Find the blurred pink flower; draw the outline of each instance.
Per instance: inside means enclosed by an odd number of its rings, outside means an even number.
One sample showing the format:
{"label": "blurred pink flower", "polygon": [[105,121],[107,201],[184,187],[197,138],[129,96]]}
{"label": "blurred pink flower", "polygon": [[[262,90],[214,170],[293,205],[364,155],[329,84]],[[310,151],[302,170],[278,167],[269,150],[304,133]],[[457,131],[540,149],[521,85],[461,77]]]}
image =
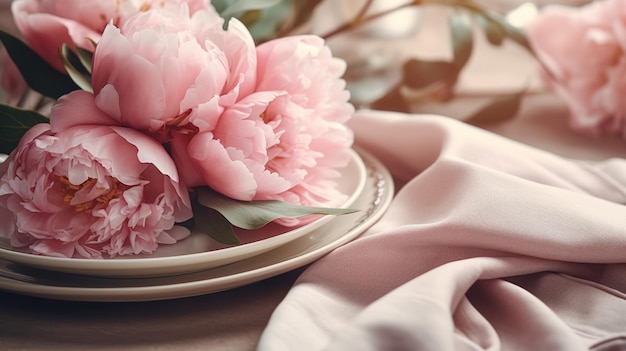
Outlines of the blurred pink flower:
{"label": "blurred pink flower", "polygon": [[574,129],[593,135],[619,135],[626,137],[626,66],[626,0],[604,0],[593,2],[580,8],[557,5],[548,5],[526,28],[528,38],[540,61],[553,78],[552,85],[555,90],[568,104],[571,111],[571,125]]}
{"label": "blurred pink flower", "polygon": [[98,42],[102,32],[107,24],[111,22],[119,26],[123,24],[128,18],[139,12],[154,8],[164,8],[177,12],[180,4],[187,3],[192,13],[200,9],[210,7],[210,0],[101,0],[95,1],[73,0],[15,0],[12,5],[13,17],[20,32],[26,42],[42,57],[60,71],[64,71],[62,62],[59,58],[58,50],[64,43],[71,47],[78,46],[92,51],[93,47],[91,40]]}
{"label": "blurred pink flower", "polygon": [[[61,130],[72,125],[85,124],[104,124],[128,126],[148,133],[163,141],[171,139],[175,133],[193,133],[195,129],[190,120],[201,126],[214,125],[225,107],[236,102],[241,94],[249,94],[255,86],[255,47],[252,37],[243,24],[235,20],[230,21],[228,31],[223,30],[223,19],[213,10],[199,10],[192,16],[183,6],[179,12],[154,10],[140,13],[128,20],[121,29],[111,25],[107,26],[94,54],[92,73],[93,94],[86,91],[75,91],[60,99],[51,114],[52,130]],[[80,110],[83,114],[67,113]]]}
{"label": "blurred pink flower", "polygon": [[56,134],[51,132],[48,124],[39,124],[29,130],[22,139],[19,146],[0,167],[0,211],[4,220],[0,225],[0,235],[8,237],[13,247],[27,247],[32,253],[52,256],[93,258],[153,252],[159,244],[172,244],[190,234],[188,230],[174,224],[191,218],[190,201],[186,190],[180,185],[175,165],[160,143],[136,131],[120,127],[94,126],[80,126],[68,129]]}
{"label": "blurred pink flower", "polygon": [[236,199],[245,200],[277,199],[292,203],[306,205],[336,205],[346,197],[337,191],[335,181],[340,175],[337,169],[347,164],[353,139],[352,132],[344,125],[355,109],[348,102],[349,94],[341,77],[345,69],[345,62],[332,57],[330,50],[321,38],[314,36],[292,36],[273,40],[257,47],[258,66],[256,91],[225,110],[215,125],[197,125],[199,133],[191,137],[186,149],[181,151],[180,139],[173,143],[174,157],[182,167],[192,165],[193,169],[185,169],[185,174],[193,174],[194,169],[199,171],[198,186],[202,183],[223,194]]}

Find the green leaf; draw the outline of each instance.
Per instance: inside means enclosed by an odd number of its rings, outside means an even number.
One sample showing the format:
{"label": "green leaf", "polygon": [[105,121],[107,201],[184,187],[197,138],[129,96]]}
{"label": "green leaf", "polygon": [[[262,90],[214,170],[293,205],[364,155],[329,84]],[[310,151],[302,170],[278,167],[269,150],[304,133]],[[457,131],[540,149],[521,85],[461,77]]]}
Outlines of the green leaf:
{"label": "green leaf", "polygon": [[207,234],[213,239],[223,244],[230,245],[240,245],[240,240],[236,235],[230,222],[216,210],[199,205],[195,205],[193,210],[194,214],[195,229]]}
{"label": "green leaf", "polygon": [[[247,26],[255,41],[258,44],[274,38],[283,36],[288,33],[294,28],[292,26],[300,22],[295,22],[297,19],[293,9],[297,3],[310,2],[308,1],[297,1],[281,0],[277,5],[261,10],[249,11],[239,18]],[[251,18],[253,15],[258,15],[258,18]]]}
{"label": "green leaf", "polygon": [[31,110],[24,110],[8,105],[0,104],[0,153],[9,154],[13,151],[26,131],[31,127],[39,123],[48,123],[49,119],[42,115]]}
{"label": "green leaf", "polygon": [[280,218],[293,218],[312,214],[335,215],[341,215],[356,212],[359,210],[351,209],[328,208],[300,206],[291,204],[285,202],[272,200],[252,201],[241,201],[226,197],[206,187],[196,189],[197,193],[197,200],[200,205],[216,210],[223,216],[233,225],[240,228],[251,230],[260,228],[273,221]]}
{"label": "green leaf", "polygon": [[487,22],[491,22],[493,26],[499,27],[503,32],[507,38],[515,42],[527,50],[532,53],[533,50],[528,40],[524,30],[511,25],[504,16],[494,11],[485,11],[480,14]]}
{"label": "green leaf", "polygon": [[230,3],[220,14],[224,18],[232,17],[245,12],[249,11],[260,10],[276,5],[282,1],[280,0],[238,0]]}
{"label": "green leaf", "polygon": [[477,125],[501,122],[508,120],[514,117],[520,106],[525,93],[525,90],[520,92],[499,97],[495,99],[490,103],[468,118],[464,119],[465,122],[473,125]]}
{"label": "green leaf", "polygon": [[449,26],[451,37],[453,53],[454,54],[453,63],[457,70],[457,71],[461,71],[462,69],[470,59],[473,49],[473,26],[466,13],[458,11],[455,11],[449,18]]}
{"label": "green leaf", "polygon": [[290,5],[290,12],[285,13],[282,17],[287,17],[286,26],[281,28],[282,32],[283,37],[285,33],[289,33],[289,31],[309,23],[316,9],[319,5],[326,0],[311,0],[293,1],[285,0],[286,5]]}
{"label": "green leaf", "polygon": [[450,62],[442,61],[426,61],[415,59],[411,59],[406,62],[403,67],[403,83],[407,86],[413,89],[420,89],[441,81],[448,81],[454,78],[458,73],[454,64]]}
{"label": "green leaf", "polygon": [[85,67],[84,62],[87,58],[83,57],[83,59],[75,53],[65,44],[63,44],[60,53],[63,64],[70,77],[74,82],[78,86],[82,89],[89,92],[94,92],[91,83],[91,77],[89,73],[90,67]]}
{"label": "green leaf", "polygon": [[43,59],[22,41],[9,33],[5,31],[0,30],[0,38],[13,62],[15,63],[26,82],[30,88],[45,96],[56,99],[78,88],[74,83],[70,77],[60,72]]}
{"label": "green leaf", "polygon": [[[93,52],[90,51],[86,49],[80,47],[76,47],[75,49],[79,60],[80,60],[82,66],[86,71],[90,76],[92,72]],[[95,42],[94,45],[95,47]]]}
{"label": "green leaf", "polygon": [[466,14],[459,11],[452,13],[448,20],[453,52],[453,59],[451,62],[445,61],[427,61],[416,59],[409,60],[404,64],[403,71],[403,83],[408,87],[414,89],[421,89],[436,83],[442,83],[448,85],[454,84],[458,78],[461,71],[470,59],[473,49],[473,27]]}
{"label": "green leaf", "polygon": [[397,86],[392,88],[383,96],[370,104],[369,108],[379,110],[384,110],[407,113],[411,113],[411,108],[409,104],[406,100],[402,93],[401,86]]}
{"label": "green leaf", "polygon": [[251,10],[253,11],[248,11],[246,12],[239,18],[244,25],[248,28],[249,28],[256,23],[261,19],[262,13],[260,10]]}

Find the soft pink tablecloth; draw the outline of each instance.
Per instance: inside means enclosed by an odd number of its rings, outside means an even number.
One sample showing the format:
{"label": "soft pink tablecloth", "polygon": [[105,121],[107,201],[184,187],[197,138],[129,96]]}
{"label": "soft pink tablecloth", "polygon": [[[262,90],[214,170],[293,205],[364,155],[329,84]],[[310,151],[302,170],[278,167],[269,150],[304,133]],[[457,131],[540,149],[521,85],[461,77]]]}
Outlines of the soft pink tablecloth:
{"label": "soft pink tablecloth", "polygon": [[380,158],[399,180],[406,183],[381,221],[360,238],[334,251],[304,272],[275,311],[261,339],[259,350],[626,350],[626,207],[626,160],[617,158],[595,161],[566,159],[445,117],[360,111],[351,122],[359,144]]}

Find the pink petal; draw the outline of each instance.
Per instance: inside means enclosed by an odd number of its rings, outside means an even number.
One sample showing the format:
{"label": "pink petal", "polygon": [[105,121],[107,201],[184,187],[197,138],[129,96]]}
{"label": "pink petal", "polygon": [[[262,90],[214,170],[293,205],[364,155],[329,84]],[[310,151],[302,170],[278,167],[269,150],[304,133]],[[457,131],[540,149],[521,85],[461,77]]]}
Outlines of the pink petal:
{"label": "pink petal", "polygon": [[116,125],[120,123],[108,115],[98,108],[95,104],[94,94],[81,90],[76,90],[60,98],[53,106],[50,115],[50,122],[52,130],[56,132],[64,130],[77,125]]}
{"label": "pink petal", "polygon": [[219,141],[214,139],[212,133],[200,133],[192,138],[188,146],[188,152],[201,176],[207,185],[214,190],[224,195],[235,199],[244,200],[251,200],[254,196],[256,191],[257,185],[254,177],[241,159],[233,159],[229,153]]}
{"label": "pink petal", "polygon": [[167,153],[162,144],[133,129],[120,127],[112,127],[112,130],[136,148],[136,152],[137,158],[140,162],[154,165],[161,173],[168,176],[172,181],[179,182],[178,173],[174,162]]}
{"label": "pink petal", "polygon": [[[128,39],[124,37],[116,27],[108,24],[95,52],[92,81],[95,94],[97,97],[106,86],[111,86],[102,92],[105,96],[96,99],[98,107],[111,114],[118,110],[120,114],[111,116],[117,118],[125,125],[133,126],[143,129],[150,128],[150,119],[160,119],[164,113],[166,100],[165,95],[165,89],[161,73],[154,64],[142,57],[134,54]],[[108,105],[117,102],[117,106],[112,107]]]}

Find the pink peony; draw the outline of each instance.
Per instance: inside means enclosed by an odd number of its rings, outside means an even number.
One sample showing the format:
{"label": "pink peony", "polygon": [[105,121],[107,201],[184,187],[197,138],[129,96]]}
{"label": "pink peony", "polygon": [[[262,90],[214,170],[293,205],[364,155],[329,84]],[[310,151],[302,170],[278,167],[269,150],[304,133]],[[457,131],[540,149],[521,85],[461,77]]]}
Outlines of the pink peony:
{"label": "pink peony", "polygon": [[127,21],[121,29],[111,25],[107,26],[94,54],[92,73],[93,94],[86,91],[75,91],[60,99],[51,114],[52,130],[60,130],[76,124],[104,124],[128,126],[151,134],[163,141],[171,139],[174,134],[194,133],[195,127],[189,123],[193,119],[198,126],[210,126],[215,124],[225,106],[232,105],[243,94],[249,94],[255,86],[255,56],[253,39],[243,24],[235,20],[230,21],[228,31],[223,30],[223,19],[213,10],[197,11],[192,17],[183,6],[179,12],[154,10],[138,14]]}
{"label": "pink peony", "polygon": [[136,13],[155,8],[163,8],[177,12],[180,4],[187,3],[192,12],[205,8],[210,7],[210,0],[99,0],[95,1],[73,0],[15,0],[12,5],[13,17],[20,32],[28,44],[42,57],[60,71],[64,71],[63,65],[58,54],[58,49],[65,43],[71,47],[75,45],[91,50],[93,46],[90,40],[97,42],[106,25],[111,22],[119,26]]}
{"label": "pink peony", "polygon": [[336,205],[345,198],[337,192],[334,181],[339,175],[337,168],[345,166],[349,160],[353,134],[344,124],[353,113],[353,107],[348,102],[349,94],[345,89],[345,82],[340,78],[345,69],[345,62],[334,58],[322,39],[315,36],[294,36],[274,40],[257,47],[258,62],[256,91],[225,110],[215,125],[197,125],[199,133],[189,138],[186,150],[179,150],[186,144],[180,140],[175,141],[173,147],[175,158],[188,175],[198,170],[197,185],[206,184],[213,189],[232,198],[243,200],[276,199],[302,205]]}
{"label": "pink peony", "polygon": [[344,124],[354,111],[342,77],[346,63],[333,57],[322,39],[315,36],[288,37],[268,42],[256,48],[246,27],[236,20],[230,20],[227,31],[223,30],[223,21],[215,12],[199,11],[190,17],[184,10],[177,15],[171,12],[151,11],[135,15],[121,29],[108,25],[95,51],[92,81],[94,92],[76,91],[62,97],[52,109],[51,122],[54,131],[82,124],[123,125],[143,131],[171,145],[172,155],[187,187],[209,186],[214,190],[232,198],[242,200],[278,199],[296,204],[334,206],[346,197],[336,190],[337,169],[346,165],[349,160],[353,134]]}
{"label": "pink peony", "polygon": [[557,93],[565,99],[571,109],[571,124],[573,128],[593,135],[620,135],[626,138],[626,101],[623,97],[626,93],[626,0],[605,0],[594,2],[579,8],[556,5],[547,6],[526,29],[528,38],[540,61],[554,78],[553,85]]}
{"label": "pink peony", "polygon": [[78,126],[56,133],[51,132],[48,124],[38,124],[25,134],[18,147],[1,166],[0,191],[0,213],[3,220],[0,226],[0,235],[9,238],[13,247],[27,247],[32,253],[51,256],[96,258],[153,252],[159,244],[171,244],[187,236],[190,231],[174,224],[191,218],[190,202],[187,191],[179,183],[176,166],[160,143],[132,129],[102,126]]}

